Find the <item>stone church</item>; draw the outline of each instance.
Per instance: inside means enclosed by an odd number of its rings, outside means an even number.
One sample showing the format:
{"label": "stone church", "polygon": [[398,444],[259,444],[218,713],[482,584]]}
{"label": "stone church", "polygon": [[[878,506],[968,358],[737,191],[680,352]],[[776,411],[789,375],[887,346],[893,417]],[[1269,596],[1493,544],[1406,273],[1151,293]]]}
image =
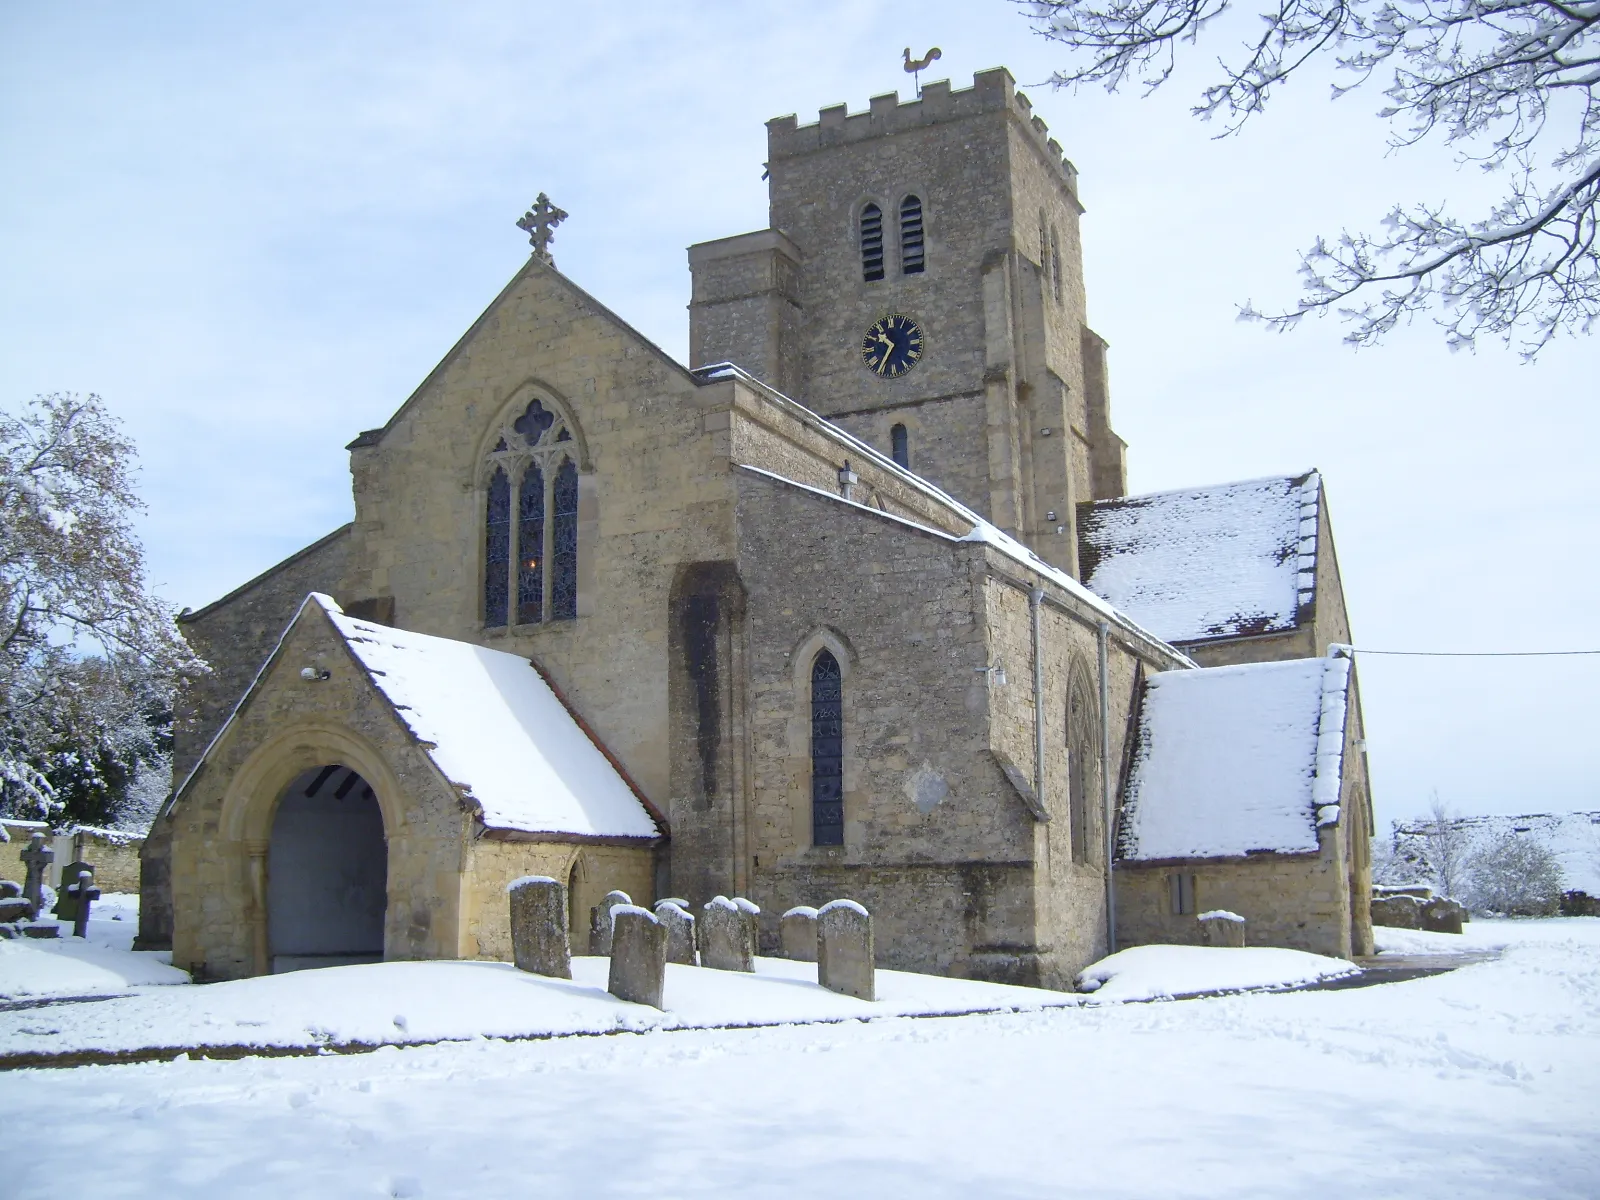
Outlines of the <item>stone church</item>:
{"label": "stone church", "polygon": [[1196,909],[1227,908],[1247,918],[1252,940],[1347,955],[1369,950],[1365,742],[1326,499],[1317,473],[1128,498],[1123,443],[1110,426],[1106,343],[1087,326],[1076,171],[1003,68],[962,89],[931,82],[917,96],[769,121],[770,228],[691,247],[690,368],[674,361],[552,264],[548,201],[523,218],[535,252],[389,421],[349,443],[355,519],[179,623],[215,671],[182,699],[176,736],[175,789],[145,844],[140,940],[208,979],[381,958],[509,958],[506,883],[531,872],[567,880],[579,946],[588,908],[610,889],[701,904],[718,893],[755,899],[769,950],[783,910],[847,895],[872,909],[881,965],[1060,988],[1115,942],[1197,940]]}

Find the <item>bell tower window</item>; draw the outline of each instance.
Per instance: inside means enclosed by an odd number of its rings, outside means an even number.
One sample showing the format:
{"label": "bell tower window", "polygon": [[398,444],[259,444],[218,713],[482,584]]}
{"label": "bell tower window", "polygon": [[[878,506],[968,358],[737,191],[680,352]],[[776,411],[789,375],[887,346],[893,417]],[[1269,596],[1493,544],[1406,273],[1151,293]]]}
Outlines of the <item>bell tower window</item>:
{"label": "bell tower window", "polygon": [[907,195],[900,205],[900,231],[901,273],[907,275],[923,273],[925,266],[923,215],[921,199],[915,195]]}
{"label": "bell tower window", "polygon": [[487,457],[483,595],[483,620],[485,627],[528,626],[577,617],[579,452],[569,419],[535,397],[520,413],[510,413]]}
{"label": "bell tower window", "polygon": [[908,431],[906,425],[897,423],[891,429],[891,450],[893,461],[903,468],[909,469],[909,458]]}
{"label": "bell tower window", "polygon": [[870,282],[883,280],[885,276],[884,263],[883,228],[882,211],[876,203],[867,203],[860,212],[860,245],[864,280]]}

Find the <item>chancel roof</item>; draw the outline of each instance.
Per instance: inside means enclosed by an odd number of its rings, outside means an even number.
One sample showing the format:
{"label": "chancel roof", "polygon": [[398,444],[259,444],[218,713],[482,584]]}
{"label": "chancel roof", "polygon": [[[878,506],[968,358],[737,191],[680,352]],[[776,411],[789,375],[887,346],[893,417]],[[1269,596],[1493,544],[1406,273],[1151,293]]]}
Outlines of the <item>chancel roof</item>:
{"label": "chancel roof", "polygon": [[1136,749],[1126,790],[1118,842],[1120,860],[1147,861],[1241,857],[1255,853],[1309,854],[1318,851],[1318,827],[1338,822],[1350,663],[1346,657],[1330,657],[1164,672],[1149,677],[1143,698]]}
{"label": "chancel roof", "polygon": [[1314,598],[1320,477],[1315,471],[1304,474],[1099,501],[1081,506],[1078,515],[1081,575],[1087,586],[1158,637],[1176,643],[1289,631],[1309,618]]}

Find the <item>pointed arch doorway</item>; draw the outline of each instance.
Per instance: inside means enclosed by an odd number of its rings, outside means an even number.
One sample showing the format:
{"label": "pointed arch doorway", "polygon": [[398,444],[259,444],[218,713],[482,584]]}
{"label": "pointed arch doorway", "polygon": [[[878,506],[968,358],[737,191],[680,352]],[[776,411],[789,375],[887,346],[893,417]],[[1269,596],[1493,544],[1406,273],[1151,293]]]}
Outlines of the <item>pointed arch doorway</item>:
{"label": "pointed arch doorway", "polygon": [[267,901],[271,972],[381,961],[384,954],[384,927],[387,904],[387,846],[382,815],[372,788],[359,773],[338,763],[304,770],[285,790],[274,813],[267,859]]}

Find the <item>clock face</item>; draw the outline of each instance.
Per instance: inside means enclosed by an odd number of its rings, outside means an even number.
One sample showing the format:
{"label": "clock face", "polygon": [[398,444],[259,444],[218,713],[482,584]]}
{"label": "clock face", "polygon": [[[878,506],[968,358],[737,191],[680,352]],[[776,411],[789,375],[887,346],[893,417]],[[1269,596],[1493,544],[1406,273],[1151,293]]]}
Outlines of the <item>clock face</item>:
{"label": "clock face", "polygon": [[904,375],[916,365],[924,352],[924,333],[916,321],[902,314],[884,316],[872,324],[866,332],[861,345],[862,359],[867,368],[882,378],[897,378]]}

